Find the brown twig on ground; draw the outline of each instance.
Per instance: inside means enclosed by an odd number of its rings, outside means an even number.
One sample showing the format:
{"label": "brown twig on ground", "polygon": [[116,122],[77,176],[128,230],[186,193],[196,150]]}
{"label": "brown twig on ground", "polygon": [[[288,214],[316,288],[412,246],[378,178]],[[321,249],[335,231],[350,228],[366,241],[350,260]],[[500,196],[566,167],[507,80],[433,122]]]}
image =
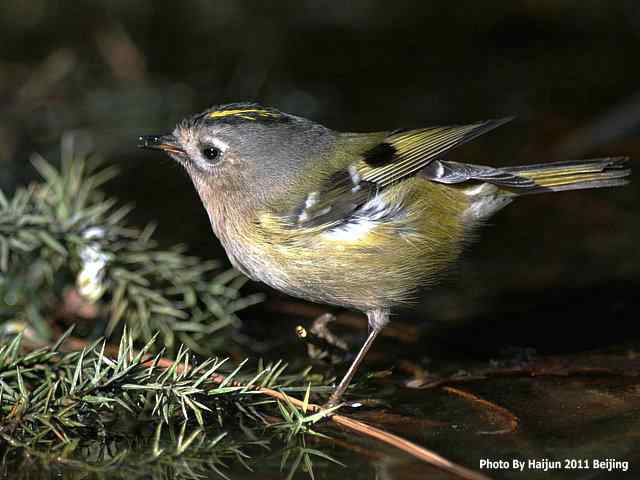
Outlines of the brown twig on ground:
{"label": "brown twig on ground", "polygon": [[516,377],[559,377],[582,376],[609,376],[636,377],[640,376],[640,371],[628,372],[617,371],[609,368],[601,367],[583,367],[579,366],[573,367],[563,365],[550,368],[534,365],[522,367],[506,368],[491,370],[485,370],[474,374],[454,375],[449,377],[439,378],[427,378],[420,382],[414,381],[407,384],[408,388],[427,389],[441,387],[446,385],[468,383],[493,378]]}
{"label": "brown twig on ground", "polygon": [[[327,417],[330,422],[342,428],[377,440],[400,450],[435,467],[448,472],[460,478],[468,480],[489,480],[489,477],[452,462],[434,452],[398,436],[349,417],[338,414],[333,414]],[[259,386],[256,391],[273,398],[287,402],[301,409],[305,405],[303,401],[279,391]],[[75,350],[85,348],[89,343],[70,336],[60,347],[69,350]],[[161,367],[166,368],[173,366],[174,362],[166,358],[160,358],[156,364]],[[219,384],[225,380],[225,375],[211,375],[210,380]],[[306,411],[315,412],[321,411],[322,407],[316,404],[309,404]],[[184,369],[183,365],[176,366],[179,371]],[[240,385],[237,381],[231,384]],[[149,359],[149,363],[153,360]]]}
{"label": "brown twig on ground", "polygon": [[517,431],[519,426],[519,418],[507,409],[490,401],[464,390],[452,387],[446,386],[442,389],[451,394],[456,395],[490,410],[505,420],[509,428],[495,431],[484,431],[479,433],[483,434],[494,435],[510,433],[513,433]]}

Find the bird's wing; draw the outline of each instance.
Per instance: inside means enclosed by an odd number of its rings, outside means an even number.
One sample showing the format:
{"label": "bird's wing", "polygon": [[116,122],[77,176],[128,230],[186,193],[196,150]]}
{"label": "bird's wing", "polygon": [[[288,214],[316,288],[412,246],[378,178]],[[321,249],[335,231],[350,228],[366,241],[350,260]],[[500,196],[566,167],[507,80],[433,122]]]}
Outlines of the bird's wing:
{"label": "bird's wing", "polygon": [[432,181],[449,184],[457,183],[473,179],[503,185],[527,180],[497,169],[438,160],[449,151],[511,120],[511,117],[459,126],[432,127],[414,130],[392,132],[388,134],[350,135],[351,148],[355,150],[344,166],[326,176],[318,190],[307,192],[305,198],[285,214],[287,223],[303,227],[330,226],[344,220],[381,190],[403,179],[418,174]]}
{"label": "bird's wing", "polygon": [[510,121],[512,117],[490,120],[467,125],[455,126],[429,127],[415,130],[392,132],[381,142],[363,153],[362,159],[355,165],[363,181],[373,182],[382,188],[406,177],[416,173],[428,165],[436,158],[440,158],[449,151],[474,139]]}
{"label": "bird's wing", "polygon": [[292,210],[288,210],[284,215],[286,223],[290,225],[310,228],[321,226],[329,227],[343,221],[362,205],[375,195],[378,191],[376,185],[370,182],[363,181],[358,175],[356,170],[352,167],[337,171],[333,174],[316,190],[307,193],[302,201],[297,204]]}
{"label": "bird's wing", "polygon": [[430,163],[419,172],[419,175],[432,181],[447,184],[457,184],[472,180],[490,183],[503,188],[512,189],[524,189],[537,187],[537,185],[533,180],[502,169],[486,166],[438,160],[436,159]]}

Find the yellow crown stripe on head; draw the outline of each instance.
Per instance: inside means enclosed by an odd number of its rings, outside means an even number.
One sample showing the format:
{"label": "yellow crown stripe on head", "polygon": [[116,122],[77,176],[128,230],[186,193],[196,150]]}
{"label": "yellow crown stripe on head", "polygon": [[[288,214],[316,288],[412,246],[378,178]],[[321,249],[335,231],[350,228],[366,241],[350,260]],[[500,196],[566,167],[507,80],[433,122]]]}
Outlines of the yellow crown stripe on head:
{"label": "yellow crown stripe on head", "polygon": [[208,117],[215,118],[221,118],[231,116],[237,116],[249,120],[256,120],[256,118],[249,115],[250,114],[255,114],[259,116],[266,117],[277,117],[278,115],[272,112],[266,110],[260,109],[235,109],[229,110],[215,111],[210,113]]}

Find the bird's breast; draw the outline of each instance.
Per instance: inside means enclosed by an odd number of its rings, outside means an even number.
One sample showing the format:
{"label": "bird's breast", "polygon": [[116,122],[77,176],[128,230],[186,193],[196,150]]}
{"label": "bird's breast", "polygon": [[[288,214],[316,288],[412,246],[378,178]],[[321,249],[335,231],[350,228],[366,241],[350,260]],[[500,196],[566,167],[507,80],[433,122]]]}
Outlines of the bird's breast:
{"label": "bird's breast", "polygon": [[234,265],[252,279],[261,281],[290,295],[322,303],[327,303],[365,310],[372,308],[388,308],[411,300],[419,286],[434,283],[438,277],[459,255],[464,238],[464,227],[460,217],[467,206],[455,192],[425,191],[420,183],[411,190],[391,192],[372,198],[353,215],[332,225],[309,228],[287,227],[277,215],[268,211],[256,211],[253,219],[245,218],[233,226],[225,225],[223,234],[219,236]]}

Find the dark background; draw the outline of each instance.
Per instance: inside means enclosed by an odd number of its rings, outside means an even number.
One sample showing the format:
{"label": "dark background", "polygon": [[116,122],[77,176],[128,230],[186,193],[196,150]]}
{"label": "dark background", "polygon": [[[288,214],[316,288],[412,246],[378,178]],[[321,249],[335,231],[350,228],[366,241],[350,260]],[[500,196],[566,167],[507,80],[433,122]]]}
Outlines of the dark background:
{"label": "dark background", "polygon": [[[110,193],[137,206],[129,220],[139,225],[155,219],[162,244],[188,243],[193,253],[207,258],[224,256],[188,179],[168,158],[135,148],[138,134],[169,132],[181,118],[211,105],[251,99],[313,119],[339,130],[365,131],[467,122],[516,114],[516,121],[454,153],[453,160],[502,165],[614,155],[640,156],[640,4],[636,1],[485,1],[481,2],[327,1],[99,1],[3,0],[0,4],[0,185],[8,191],[36,176],[27,159],[35,150],[55,162],[62,133],[75,131],[77,140],[124,171],[108,188]],[[403,321],[424,325],[426,318],[438,327],[424,339],[429,352],[491,356],[507,346],[532,347],[541,352],[569,352],[630,342],[639,337],[637,292],[640,285],[638,181],[625,189],[575,192],[526,198],[497,215],[454,274],[412,311],[402,315]],[[247,324],[268,338],[274,311],[266,304],[244,314]]]}

